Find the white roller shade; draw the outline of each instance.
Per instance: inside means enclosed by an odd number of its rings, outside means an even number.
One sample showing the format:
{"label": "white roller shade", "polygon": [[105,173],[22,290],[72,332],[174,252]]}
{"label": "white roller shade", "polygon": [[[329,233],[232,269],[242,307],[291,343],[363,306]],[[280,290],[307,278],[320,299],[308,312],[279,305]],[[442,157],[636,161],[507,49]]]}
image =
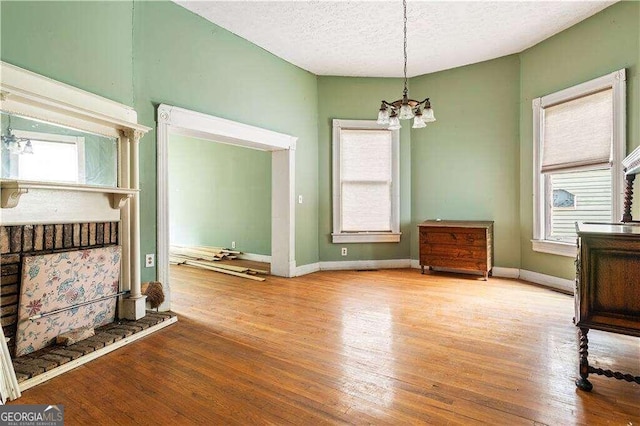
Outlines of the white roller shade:
{"label": "white roller shade", "polygon": [[342,200],[342,232],[381,231],[391,231],[391,221],[392,141],[391,132],[386,130],[342,130],[341,135],[341,171],[340,169]]}
{"label": "white roller shade", "polygon": [[561,171],[577,167],[605,165],[611,164],[612,158],[613,107],[612,88],[546,108],[544,108],[544,133],[542,151],[543,150],[541,172]]}

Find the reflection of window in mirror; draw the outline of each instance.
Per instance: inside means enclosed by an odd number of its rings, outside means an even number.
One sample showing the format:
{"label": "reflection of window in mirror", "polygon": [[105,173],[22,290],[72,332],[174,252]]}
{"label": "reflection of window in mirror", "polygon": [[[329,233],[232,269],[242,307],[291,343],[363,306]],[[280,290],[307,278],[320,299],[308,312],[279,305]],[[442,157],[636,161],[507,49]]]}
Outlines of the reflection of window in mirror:
{"label": "reflection of window in mirror", "polygon": [[32,148],[30,154],[10,154],[11,178],[33,181],[56,181],[60,182],[85,183],[85,159],[84,138],[79,136],[71,136],[13,130],[13,134],[19,138],[30,140]]}
{"label": "reflection of window in mirror", "polygon": [[32,119],[1,112],[2,148],[1,152],[2,178],[29,181],[60,182],[115,187],[117,186],[117,139]]}

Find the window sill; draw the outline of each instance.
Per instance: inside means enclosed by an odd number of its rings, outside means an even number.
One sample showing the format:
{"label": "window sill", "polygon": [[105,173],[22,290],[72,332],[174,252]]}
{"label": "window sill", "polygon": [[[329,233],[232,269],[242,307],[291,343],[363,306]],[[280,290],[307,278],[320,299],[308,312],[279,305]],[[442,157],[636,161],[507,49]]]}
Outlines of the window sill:
{"label": "window sill", "polygon": [[383,232],[364,232],[362,233],[332,233],[332,243],[385,243],[391,242],[395,243],[400,242],[401,233]]}
{"label": "window sill", "polygon": [[577,255],[577,248],[575,244],[571,244],[547,240],[531,240],[532,244],[532,249],[537,252],[540,252],[569,257],[575,258]]}

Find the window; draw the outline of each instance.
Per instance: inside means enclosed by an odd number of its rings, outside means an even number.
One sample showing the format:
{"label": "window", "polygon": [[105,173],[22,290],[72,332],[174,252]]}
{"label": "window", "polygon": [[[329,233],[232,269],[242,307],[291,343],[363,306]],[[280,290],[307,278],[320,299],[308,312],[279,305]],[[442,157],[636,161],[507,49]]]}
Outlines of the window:
{"label": "window", "polygon": [[16,130],[12,130],[16,137],[30,139],[33,150],[33,154],[9,154],[9,166],[8,175],[2,177],[30,181],[49,181],[79,183],[85,183],[85,170],[84,141],[83,137]]}
{"label": "window", "polygon": [[333,120],[333,225],[332,242],[337,243],[347,243],[400,242],[399,217],[399,130],[389,130],[372,120]]}
{"label": "window", "polygon": [[533,100],[534,136],[534,224],[533,249],[537,251],[569,256],[575,256],[575,221],[611,222],[620,220],[621,214],[623,175],[621,163],[626,148],[625,69],[549,95]]}

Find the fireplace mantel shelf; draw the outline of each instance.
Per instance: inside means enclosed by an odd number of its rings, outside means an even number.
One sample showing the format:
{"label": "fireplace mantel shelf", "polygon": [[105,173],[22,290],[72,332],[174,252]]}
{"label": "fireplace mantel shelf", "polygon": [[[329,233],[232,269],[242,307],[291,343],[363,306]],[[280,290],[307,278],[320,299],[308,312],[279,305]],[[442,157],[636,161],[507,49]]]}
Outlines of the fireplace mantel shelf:
{"label": "fireplace mantel shelf", "polygon": [[56,183],[27,181],[4,180],[0,181],[1,194],[0,201],[0,208],[13,208],[17,206],[20,200],[21,195],[28,193],[30,189],[57,191],[102,193],[109,196],[111,208],[116,209],[120,209],[125,205],[127,200],[135,195],[140,190],[131,189],[108,187],[77,184]]}

